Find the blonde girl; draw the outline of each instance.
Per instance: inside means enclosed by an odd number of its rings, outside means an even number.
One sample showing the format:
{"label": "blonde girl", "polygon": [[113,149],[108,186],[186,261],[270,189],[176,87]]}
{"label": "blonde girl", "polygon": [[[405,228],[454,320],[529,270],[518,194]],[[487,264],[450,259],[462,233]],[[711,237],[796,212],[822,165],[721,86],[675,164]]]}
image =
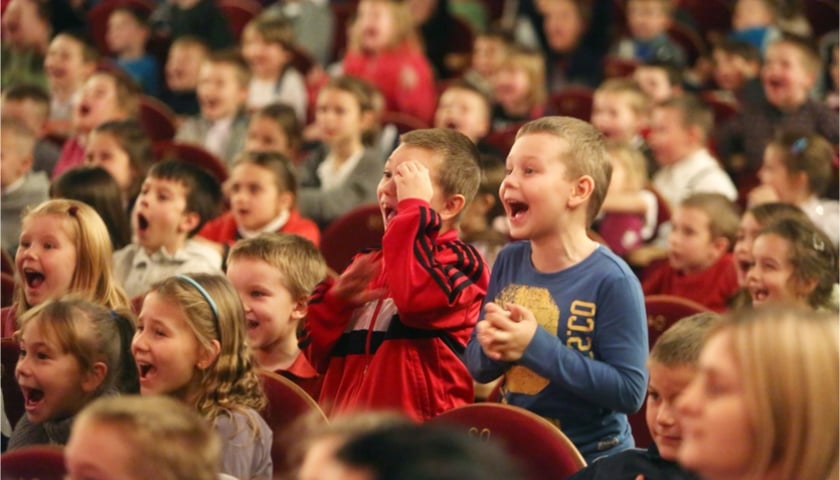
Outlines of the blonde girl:
{"label": "blonde girl", "polygon": [[23,216],[19,247],[15,257],[16,273],[18,284],[14,296],[14,304],[0,312],[2,323],[2,337],[11,336],[15,328],[15,319],[20,317],[34,306],[69,293],[73,293],[88,301],[113,309],[124,309],[129,305],[127,296],[116,282],[112,272],[112,247],[108,230],[103,221],[93,208],[79,201],[63,199],[47,200]]}
{"label": "blonde girl", "polygon": [[[131,373],[136,370],[129,352],[130,332],[133,327],[129,318],[115,313],[104,307],[76,298],[69,298],[48,301],[28,311],[21,319],[21,328],[15,335],[20,344],[20,356],[15,369],[15,377],[24,398],[26,413],[17,424],[10,439],[9,449],[38,444],[66,444],[70,431],[70,426],[76,413],[95,398],[104,394],[112,394],[120,390],[130,392],[137,389],[132,387]],[[136,374],[133,383],[136,388]]]}
{"label": "blonde girl", "polygon": [[222,441],[222,459],[221,472],[241,479],[268,478],[272,475],[271,447],[272,435],[267,425],[257,412],[265,406],[266,401],[246,338],[244,310],[236,291],[223,276],[210,274],[176,275],[153,285],[145,297],[132,344],[132,352],[138,368],[141,395],[166,394],[187,403],[213,424]]}
{"label": "blonde girl", "polygon": [[782,306],[734,313],[710,333],[700,354],[698,374],[677,402],[677,410],[684,435],[677,456],[680,464],[698,473],[705,479],[836,479],[838,459],[838,393],[840,386],[838,367],[838,315]]}
{"label": "blonde girl", "polygon": [[540,51],[522,46],[512,46],[504,62],[492,79],[493,93],[495,104],[492,115],[492,130],[499,130],[543,116],[547,97],[544,56]]}

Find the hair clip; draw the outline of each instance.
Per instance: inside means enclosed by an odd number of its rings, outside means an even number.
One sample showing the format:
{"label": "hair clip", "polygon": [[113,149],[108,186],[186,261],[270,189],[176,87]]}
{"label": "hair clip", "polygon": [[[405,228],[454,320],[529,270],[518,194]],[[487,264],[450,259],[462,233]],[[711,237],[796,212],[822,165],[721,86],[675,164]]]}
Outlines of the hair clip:
{"label": "hair clip", "polygon": [[792,144],[790,148],[790,152],[795,155],[801,154],[808,146],[808,139],[804,137],[800,137],[799,139],[795,140]]}
{"label": "hair clip", "polygon": [[68,214],[74,217],[76,217],[78,212],[78,206],[74,205],[71,205],[68,209]]}
{"label": "hair clip", "polygon": [[814,233],[812,238],[813,246],[816,251],[823,252],[825,249],[825,244],[823,240],[820,236],[815,233]]}

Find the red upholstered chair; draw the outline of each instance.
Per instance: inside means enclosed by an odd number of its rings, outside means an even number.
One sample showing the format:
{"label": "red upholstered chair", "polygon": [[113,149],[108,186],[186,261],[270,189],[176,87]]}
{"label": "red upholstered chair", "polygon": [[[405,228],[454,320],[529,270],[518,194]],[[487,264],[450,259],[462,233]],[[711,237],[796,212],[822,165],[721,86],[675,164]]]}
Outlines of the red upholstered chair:
{"label": "red upholstered chair", "polygon": [[384,227],[379,205],[374,203],[358,207],[333,220],[322,233],[320,249],[330,269],[339,274],[347,267],[355,254],[365,248],[374,247],[381,244]]}
{"label": "red upholstered chair", "polygon": [[506,157],[514,142],[517,133],[522,124],[516,124],[501,130],[497,130],[492,132],[485,137],[484,142],[498,149]]}
{"label": "red upholstered chair", "polygon": [[62,480],[67,473],[64,463],[64,453],[62,447],[51,445],[38,445],[25,447],[4,453],[0,457],[0,464],[2,464],[2,478],[12,480]]}
{"label": "red upholstered chair", "polygon": [[247,24],[260,13],[263,7],[260,3],[254,0],[217,0],[216,2],[219,8],[227,20],[231,31],[235,38],[239,40],[244,29]]}
{"label": "red upholstered chair", "polygon": [[221,159],[201,146],[201,145],[175,141],[169,141],[165,140],[154,143],[153,148],[155,156],[158,161],[162,161],[168,159],[177,159],[205,169],[218,179],[220,183],[224,183],[228,177],[227,167]]}
{"label": "red upholstered chair", "polygon": [[583,87],[570,87],[551,95],[549,99],[549,110],[556,115],[568,116],[583,120],[588,122],[591,117],[594,90]]}
{"label": "red upholstered chair", "polygon": [[12,305],[15,286],[14,275],[4,272],[0,273],[0,307],[6,307]]}
{"label": "red upholstered chair", "polygon": [[298,420],[304,418],[318,422],[327,422],[326,418],[316,402],[305,391],[288,379],[276,373],[264,370],[260,370],[259,374],[269,403],[262,415],[274,434],[274,440],[272,446],[272,459],[275,478],[288,478],[294,467],[293,459],[290,455],[291,447],[301,440],[297,436],[298,430],[293,426]]}
{"label": "red upholstered chair", "polygon": [[564,479],[584,467],[586,462],[572,442],[555,426],[545,419],[529,411],[509,405],[490,403],[479,403],[455,408],[445,412],[429,421],[462,427],[472,435],[497,441],[503,449],[519,462],[524,471],[526,480],[542,480],[546,478]]}
{"label": "red upholstered chair", "polygon": [[170,107],[156,98],[146,95],[140,96],[140,105],[139,120],[144,130],[151,140],[153,142],[165,140],[172,140],[176,132],[176,114]]}
{"label": "red upholstered chair", "polygon": [[[23,396],[15,378],[15,368],[20,352],[20,348],[18,342],[11,338],[3,338],[0,342],[0,365],[2,365],[2,370],[0,370],[0,389],[2,389],[3,401],[3,406],[10,424],[14,427],[25,411]],[[5,478],[5,462],[3,462],[3,478]]]}

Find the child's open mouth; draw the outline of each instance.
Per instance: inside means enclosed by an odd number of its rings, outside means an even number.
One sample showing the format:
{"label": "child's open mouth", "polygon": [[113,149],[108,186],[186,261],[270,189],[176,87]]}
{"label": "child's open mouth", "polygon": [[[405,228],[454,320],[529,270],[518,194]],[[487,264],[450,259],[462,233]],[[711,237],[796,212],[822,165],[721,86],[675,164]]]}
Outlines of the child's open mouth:
{"label": "child's open mouth", "polygon": [[396,209],[389,206],[387,206],[383,205],[381,208],[386,225],[397,213]]}
{"label": "child's open mouth", "polygon": [[260,325],[258,321],[253,319],[246,319],[246,327],[248,330],[252,330],[256,329]]}
{"label": "child's open mouth", "polygon": [[21,386],[21,391],[23,395],[25,402],[25,409],[28,411],[32,410],[38,407],[42,402],[44,398],[44,392],[39,389],[25,387]]}
{"label": "child's open mouth", "polygon": [[142,232],[147,230],[149,226],[149,222],[147,218],[142,214],[138,214],[137,217],[137,224],[138,230]]}
{"label": "child's open mouth", "polygon": [[751,292],[752,298],[754,302],[761,302],[766,301],[769,295],[767,289],[752,289]]}
{"label": "child's open mouth", "polygon": [[516,201],[509,201],[507,203],[510,213],[510,217],[513,219],[517,219],[522,217],[529,210],[529,206],[525,203]]}
{"label": "child's open mouth", "polygon": [[25,269],[23,273],[26,284],[29,288],[36,288],[43,284],[45,280],[45,275],[41,272],[29,269]]}
{"label": "child's open mouth", "polygon": [[137,364],[139,376],[141,381],[143,380],[147,380],[153,375],[156,370],[154,366],[150,364],[139,363]]}
{"label": "child's open mouth", "polygon": [[458,129],[458,126],[456,122],[452,121],[446,121],[444,125],[445,128],[456,130]]}

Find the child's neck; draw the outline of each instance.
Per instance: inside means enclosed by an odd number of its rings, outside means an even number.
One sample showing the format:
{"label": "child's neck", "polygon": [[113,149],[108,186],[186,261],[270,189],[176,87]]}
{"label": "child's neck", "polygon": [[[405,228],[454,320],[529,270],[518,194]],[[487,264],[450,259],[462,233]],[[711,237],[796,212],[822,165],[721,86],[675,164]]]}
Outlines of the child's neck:
{"label": "child's neck", "polygon": [[141,246],[148,255],[151,255],[163,249],[167,255],[173,255],[182,250],[185,246],[188,240],[185,236],[179,236],[178,238],[170,240],[170,241],[155,247],[151,247]]}
{"label": "child's neck", "polygon": [[545,273],[558,272],[579,263],[586,258],[598,247],[598,243],[590,239],[584,229],[580,227],[565,227],[559,232],[544,238],[530,239],[532,252],[531,259],[536,270]]}
{"label": "child's neck", "polygon": [[294,362],[300,353],[297,341],[293,335],[286,338],[280,338],[274,343],[261,348],[255,348],[254,353],[259,367],[270,371],[287,370]]}
{"label": "child's neck", "polygon": [[81,86],[81,82],[75,83],[71,82],[53,83],[52,82],[50,92],[53,97],[62,102],[70,100],[74,94],[78,91]]}
{"label": "child's neck", "polygon": [[508,115],[513,116],[522,117],[530,115],[532,108],[529,104],[527,100],[523,99],[518,101],[509,102],[505,102],[503,105],[505,111]]}
{"label": "child's neck", "polygon": [[352,138],[354,139],[341,140],[333,142],[329,145],[329,154],[337,165],[341,165],[349,159],[363,150],[364,146],[359,138]]}
{"label": "child's neck", "polygon": [[141,58],[145,55],[145,51],[143,45],[133,45],[128,47],[117,55],[120,60],[135,60]]}

